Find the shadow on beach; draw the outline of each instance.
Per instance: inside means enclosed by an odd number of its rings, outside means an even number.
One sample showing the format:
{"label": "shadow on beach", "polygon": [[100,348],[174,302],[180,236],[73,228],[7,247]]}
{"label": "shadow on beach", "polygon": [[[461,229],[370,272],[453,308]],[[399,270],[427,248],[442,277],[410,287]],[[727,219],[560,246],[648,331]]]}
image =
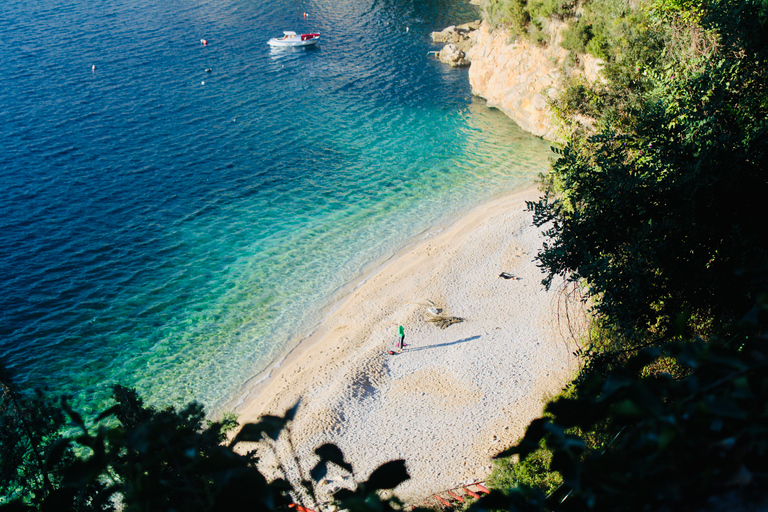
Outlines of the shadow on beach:
{"label": "shadow on beach", "polygon": [[479,339],[482,336],[478,335],[458,340],[452,342],[437,344],[414,348],[407,350],[409,352],[430,349],[444,347]]}

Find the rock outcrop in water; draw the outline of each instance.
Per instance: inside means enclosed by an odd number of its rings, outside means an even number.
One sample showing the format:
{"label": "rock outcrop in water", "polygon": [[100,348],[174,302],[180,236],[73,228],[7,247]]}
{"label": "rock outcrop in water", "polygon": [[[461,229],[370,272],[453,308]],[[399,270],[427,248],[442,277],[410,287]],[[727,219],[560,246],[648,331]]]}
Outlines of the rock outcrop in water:
{"label": "rock outcrop in water", "polygon": [[461,67],[470,65],[470,61],[466,57],[465,52],[453,43],[448,43],[437,55],[440,61],[453,67]]}
{"label": "rock outcrop in water", "polygon": [[[504,28],[493,28],[484,21],[473,37],[475,44],[467,51],[467,57],[472,63],[469,72],[469,81],[473,93],[487,100],[489,105],[497,108],[513,119],[522,129],[549,140],[558,140],[558,133],[548,104],[561,90],[566,58],[569,52],[560,46],[565,22],[552,22],[548,28],[550,39],[546,46],[540,46],[521,38],[516,39]],[[596,81],[601,63],[590,55],[580,56],[584,68],[568,72],[583,74],[590,81]]]}
{"label": "rock outcrop in water", "polygon": [[[525,130],[548,140],[556,141],[560,138],[548,103],[561,91],[569,52],[560,46],[563,31],[567,25],[562,22],[552,21],[546,29],[550,37],[546,46],[540,46],[521,38],[516,38],[503,28],[492,28],[486,21],[445,28],[442,32],[432,32],[433,41],[449,43],[437,55],[440,60],[452,66],[470,65],[469,78],[473,93],[487,100],[489,106],[498,108]],[[588,81],[597,80],[601,62],[588,55],[579,55],[581,68],[567,70],[568,74],[583,74]]]}
{"label": "rock outcrop in water", "polygon": [[468,66],[470,62],[466,55],[467,51],[475,44],[474,35],[481,25],[481,21],[477,21],[457,26],[450,26],[439,32],[431,32],[432,41],[438,43],[443,42],[448,43],[437,55],[440,61],[453,67]]}
{"label": "rock outcrop in water", "polygon": [[[473,36],[474,44],[467,52],[467,57],[472,63],[468,74],[473,93],[487,100],[489,105],[500,109],[525,130],[549,140],[558,140],[558,134],[548,103],[561,91],[568,51],[560,46],[566,23],[553,21],[548,28],[550,39],[546,46],[539,46],[521,38],[516,39],[504,28],[492,28],[485,20]],[[582,67],[567,72],[582,74],[590,81],[597,80],[601,62],[592,57],[579,55]]]}

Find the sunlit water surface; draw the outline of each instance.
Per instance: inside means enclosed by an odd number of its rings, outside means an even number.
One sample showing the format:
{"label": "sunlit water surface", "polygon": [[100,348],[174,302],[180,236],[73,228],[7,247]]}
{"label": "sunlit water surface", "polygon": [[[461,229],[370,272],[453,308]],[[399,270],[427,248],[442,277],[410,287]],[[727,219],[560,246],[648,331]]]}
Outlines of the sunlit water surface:
{"label": "sunlit water surface", "polygon": [[[471,95],[466,70],[449,69],[428,56],[431,31],[479,17],[470,4],[445,1],[356,0],[200,2],[9,0],[0,12],[3,30],[0,125],[3,131],[0,167],[0,355],[24,386],[48,386],[54,393],[74,393],[82,408],[102,408],[113,382],[137,387],[151,403],[177,405],[196,398],[215,411],[318,322],[320,312],[366,271],[433,226],[445,223],[486,199],[531,182],[547,166],[548,144],[519,130],[512,122]],[[284,30],[322,33],[318,47],[306,49],[271,49],[265,41]]]}

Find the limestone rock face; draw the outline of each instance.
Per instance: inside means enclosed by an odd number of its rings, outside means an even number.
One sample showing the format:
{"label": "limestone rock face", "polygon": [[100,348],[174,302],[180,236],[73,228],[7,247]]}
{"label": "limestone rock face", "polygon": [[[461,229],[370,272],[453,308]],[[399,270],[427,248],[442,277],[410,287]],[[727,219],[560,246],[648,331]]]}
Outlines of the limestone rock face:
{"label": "limestone rock face", "polygon": [[466,52],[474,43],[474,32],[479,29],[481,22],[477,21],[457,26],[450,26],[439,32],[431,32],[432,41],[436,43],[442,42],[455,44],[461,51]]}
{"label": "limestone rock face", "polygon": [[[544,48],[522,39],[515,40],[507,30],[499,28],[492,29],[484,20],[480,27],[473,35],[475,43],[467,52],[466,59],[472,62],[469,72],[469,78],[473,93],[486,99],[489,105],[500,109],[525,130],[549,140],[558,141],[559,137],[548,105],[550,100],[559,92],[567,51],[560,46],[561,35],[566,24],[553,21],[549,28],[550,40]],[[601,66],[600,62],[589,56],[580,56],[586,71],[575,71],[584,74],[588,80],[595,81]]]}
{"label": "limestone rock face", "polygon": [[443,47],[443,49],[437,54],[440,61],[453,67],[467,66],[470,65],[470,61],[466,59],[465,52],[459,48],[456,44],[450,43]]}

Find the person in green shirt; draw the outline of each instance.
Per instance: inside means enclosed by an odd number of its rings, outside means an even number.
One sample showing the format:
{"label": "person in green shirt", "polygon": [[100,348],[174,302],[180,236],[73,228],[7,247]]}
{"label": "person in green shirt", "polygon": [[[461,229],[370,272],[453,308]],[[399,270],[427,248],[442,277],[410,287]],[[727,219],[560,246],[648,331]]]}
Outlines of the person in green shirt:
{"label": "person in green shirt", "polygon": [[403,326],[401,324],[398,328],[399,342],[398,340],[397,346],[398,350],[402,350],[406,345],[404,342],[405,335]]}

